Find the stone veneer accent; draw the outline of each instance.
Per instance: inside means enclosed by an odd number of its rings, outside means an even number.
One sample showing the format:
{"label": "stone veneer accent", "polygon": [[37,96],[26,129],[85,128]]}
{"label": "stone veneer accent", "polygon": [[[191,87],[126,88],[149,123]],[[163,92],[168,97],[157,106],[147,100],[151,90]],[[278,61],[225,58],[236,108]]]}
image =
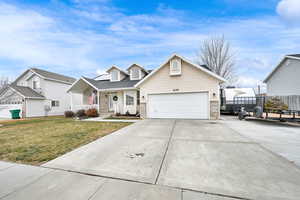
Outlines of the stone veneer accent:
{"label": "stone veneer accent", "polygon": [[219,101],[213,100],[211,101],[210,102],[210,118],[211,120],[215,120],[219,119],[220,114]]}
{"label": "stone veneer accent", "polygon": [[140,103],[140,108],[139,109],[140,113],[140,117],[142,118],[146,118],[147,114],[146,116],[146,103]]}

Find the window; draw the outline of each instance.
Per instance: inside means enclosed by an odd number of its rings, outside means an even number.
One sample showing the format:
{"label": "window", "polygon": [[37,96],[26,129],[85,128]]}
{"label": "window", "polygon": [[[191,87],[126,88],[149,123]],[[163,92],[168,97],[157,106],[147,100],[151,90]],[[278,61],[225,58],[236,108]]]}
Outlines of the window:
{"label": "window", "polygon": [[112,70],[111,73],[111,81],[118,81],[119,79],[119,72],[116,70]]}
{"label": "window", "polygon": [[174,60],[173,58],[170,62],[170,75],[180,75],[181,73],[181,60],[176,58]]}
{"label": "window", "polygon": [[131,71],[131,78],[132,80],[136,80],[140,79],[140,69],[136,68],[132,68]]}
{"label": "window", "polygon": [[126,96],[126,105],[134,105],[134,97],[127,95]]}
{"label": "window", "polygon": [[33,81],[32,82],[32,88],[35,89],[40,89],[40,81],[39,77],[34,77]]}
{"label": "window", "polygon": [[54,107],[59,107],[59,101],[54,101],[56,100],[52,101],[51,102],[51,106]]}
{"label": "window", "polygon": [[37,81],[33,81],[33,89],[37,89]]}

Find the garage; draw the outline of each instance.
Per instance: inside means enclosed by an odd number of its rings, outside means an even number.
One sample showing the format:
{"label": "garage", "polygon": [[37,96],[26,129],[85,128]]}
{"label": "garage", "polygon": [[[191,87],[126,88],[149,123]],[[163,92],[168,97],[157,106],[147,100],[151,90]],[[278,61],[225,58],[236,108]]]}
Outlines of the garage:
{"label": "garage", "polygon": [[191,93],[161,94],[148,94],[148,118],[164,118],[199,119],[209,119],[209,103],[208,92],[199,92],[195,93]]}
{"label": "garage", "polygon": [[[14,110],[18,109],[22,111],[22,104],[0,104],[0,118],[10,119],[11,117],[11,115],[10,110]],[[22,116],[22,113],[20,113],[20,116]]]}

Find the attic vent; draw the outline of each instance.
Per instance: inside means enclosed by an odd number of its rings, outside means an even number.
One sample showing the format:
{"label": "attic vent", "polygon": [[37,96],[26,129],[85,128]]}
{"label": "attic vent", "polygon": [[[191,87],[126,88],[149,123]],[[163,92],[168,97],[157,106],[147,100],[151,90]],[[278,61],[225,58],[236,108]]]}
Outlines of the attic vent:
{"label": "attic vent", "polygon": [[170,63],[170,75],[181,75],[181,60],[177,58],[175,58],[171,60]]}

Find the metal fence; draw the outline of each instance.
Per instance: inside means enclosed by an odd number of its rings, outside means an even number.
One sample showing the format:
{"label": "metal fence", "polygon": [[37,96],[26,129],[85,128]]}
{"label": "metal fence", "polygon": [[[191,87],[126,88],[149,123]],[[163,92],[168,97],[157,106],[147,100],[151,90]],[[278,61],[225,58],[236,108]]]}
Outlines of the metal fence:
{"label": "metal fence", "polygon": [[273,98],[276,98],[281,100],[284,104],[288,105],[288,110],[291,111],[300,111],[300,95],[293,95],[289,96],[269,96],[249,97],[235,97],[233,102],[234,108],[235,111],[239,110],[242,107],[244,107],[247,111],[252,110],[256,107],[254,106],[259,106],[263,108],[264,110],[264,106],[267,101]]}

